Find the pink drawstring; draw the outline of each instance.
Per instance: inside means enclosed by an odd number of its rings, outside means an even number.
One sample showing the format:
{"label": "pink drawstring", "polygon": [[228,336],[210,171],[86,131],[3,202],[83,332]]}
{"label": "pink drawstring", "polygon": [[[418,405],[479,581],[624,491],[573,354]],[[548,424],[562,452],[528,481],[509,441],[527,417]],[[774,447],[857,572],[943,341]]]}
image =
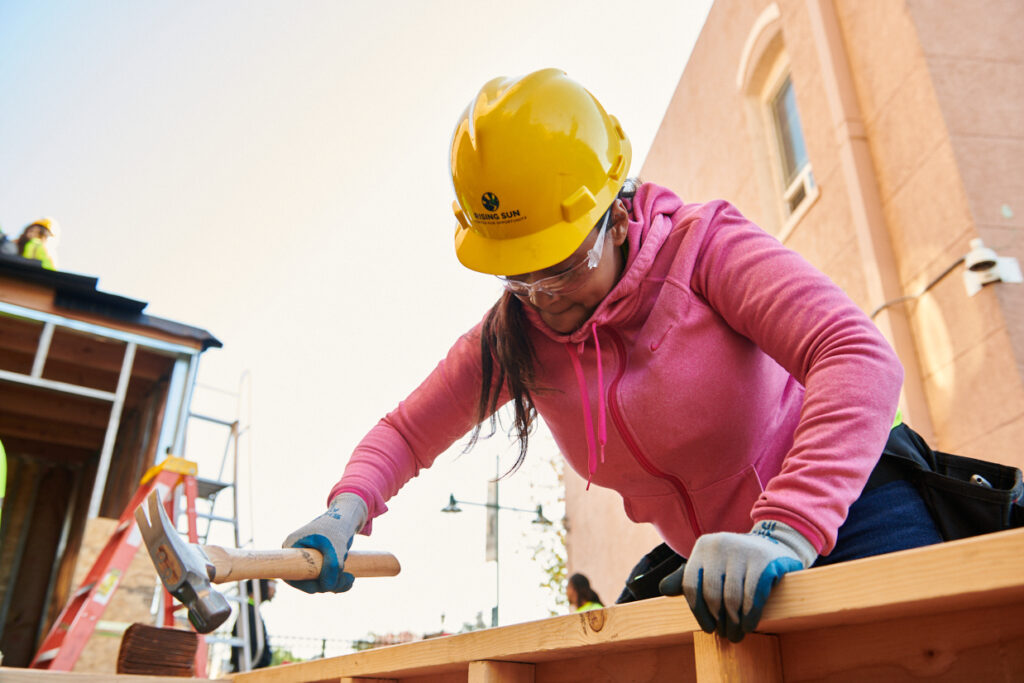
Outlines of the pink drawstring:
{"label": "pink drawstring", "polygon": [[578,345],[575,354],[571,344],[566,343],[566,349],[572,362],[579,389],[583,411],[584,427],[588,450],[588,477],[586,490],[589,490],[592,476],[596,472],[599,455],[600,463],[604,463],[604,449],[607,442],[606,412],[604,397],[602,357],[597,332],[597,326],[594,322],[591,327],[597,354],[598,388],[598,414],[597,445],[595,442],[589,395],[582,365],[579,357],[585,351],[585,340]]}
{"label": "pink drawstring", "polygon": [[601,350],[598,336],[596,323],[592,323],[592,331],[596,350],[597,360],[598,385],[599,389],[598,394],[598,409],[599,413],[598,422],[598,438],[600,458],[600,462],[604,464],[604,448],[607,442],[606,413],[604,397],[603,372]]}
{"label": "pink drawstring", "polygon": [[567,351],[572,361],[578,384],[582,401],[584,421],[584,428],[588,449],[588,471],[587,490],[589,490],[590,479],[596,470],[597,461],[593,434],[588,392],[582,366],[577,354],[573,352],[570,344],[566,344]]}

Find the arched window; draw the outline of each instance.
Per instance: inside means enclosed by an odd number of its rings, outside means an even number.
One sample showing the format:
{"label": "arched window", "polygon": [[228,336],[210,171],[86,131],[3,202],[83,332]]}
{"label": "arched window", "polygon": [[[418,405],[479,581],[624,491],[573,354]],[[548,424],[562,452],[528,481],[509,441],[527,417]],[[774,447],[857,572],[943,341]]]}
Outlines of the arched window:
{"label": "arched window", "polygon": [[755,174],[758,180],[764,215],[770,219],[762,222],[782,240],[786,238],[819,195],[805,144],[788,57],[781,30],[780,12],[777,4],[771,3],[755,21],[744,46],[737,75],[737,85],[744,97],[750,136],[754,142]]}

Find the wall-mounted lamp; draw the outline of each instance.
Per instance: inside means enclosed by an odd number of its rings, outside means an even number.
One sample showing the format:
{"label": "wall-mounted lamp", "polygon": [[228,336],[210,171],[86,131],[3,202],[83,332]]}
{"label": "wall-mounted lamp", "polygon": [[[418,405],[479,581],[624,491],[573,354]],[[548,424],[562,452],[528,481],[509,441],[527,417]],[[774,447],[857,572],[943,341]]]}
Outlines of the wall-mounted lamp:
{"label": "wall-mounted lamp", "polygon": [[964,265],[963,279],[969,296],[973,296],[979,292],[984,285],[995,282],[1014,283],[1024,282],[1019,264],[1015,257],[999,257],[994,250],[985,246],[981,239],[972,239],[969,252],[956,260],[918,291],[912,294],[901,296],[885,302],[874,309],[869,315],[872,320],[883,310],[896,304],[914,300],[923,295],[942,280],[961,264]]}
{"label": "wall-mounted lamp", "polygon": [[1017,259],[1012,257],[1000,257],[990,248],[983,245],[982,239],[972,239],[970,243],[970,250],[964,258],[965,269],[963,275],[965,287],[969,296],[973,296],[980,292],[984,285],[995,282],[1014,283],[1021,283],[1024,279]]}

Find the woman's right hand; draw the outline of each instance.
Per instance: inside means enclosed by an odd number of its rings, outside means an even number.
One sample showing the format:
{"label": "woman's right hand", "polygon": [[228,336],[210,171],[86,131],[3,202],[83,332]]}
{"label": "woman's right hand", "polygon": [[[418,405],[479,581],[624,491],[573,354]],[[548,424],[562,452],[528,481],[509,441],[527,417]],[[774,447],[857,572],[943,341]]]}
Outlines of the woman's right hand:
{"label": "woman's right hand", "polygon": [[332,592],[338,593],[350,590],[355,576],[344,571],[344,563],[355,535],[363,526],[367,517],[367,505],[357,494],[345,492],[338,495],[331,502],[327,511],[302,527],[291,533],[282,544],[283,548],[294,547],[315,549],[323,554],[323,562],[319,577],[315,579],[286,582],[294,587],[307,593]]}

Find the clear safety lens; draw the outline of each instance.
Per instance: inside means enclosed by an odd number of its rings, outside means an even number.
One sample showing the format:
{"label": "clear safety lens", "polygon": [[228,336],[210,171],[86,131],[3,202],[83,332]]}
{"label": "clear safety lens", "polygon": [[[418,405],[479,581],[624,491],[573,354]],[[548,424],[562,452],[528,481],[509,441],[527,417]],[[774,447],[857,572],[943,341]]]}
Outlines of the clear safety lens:
{"label": "clear safety lens", "polygon": [[579,289],[586,283],[585,275],[596,268],[600,263],[604,250],[604,241],[611,208],[605,214],[595,243],[580,261],[561,273],[540,279],[530,283],[519,280],[498,276],[507,290],[516,296],[523,299],[529,299],[536,293],[554,296],[566,295]]}

